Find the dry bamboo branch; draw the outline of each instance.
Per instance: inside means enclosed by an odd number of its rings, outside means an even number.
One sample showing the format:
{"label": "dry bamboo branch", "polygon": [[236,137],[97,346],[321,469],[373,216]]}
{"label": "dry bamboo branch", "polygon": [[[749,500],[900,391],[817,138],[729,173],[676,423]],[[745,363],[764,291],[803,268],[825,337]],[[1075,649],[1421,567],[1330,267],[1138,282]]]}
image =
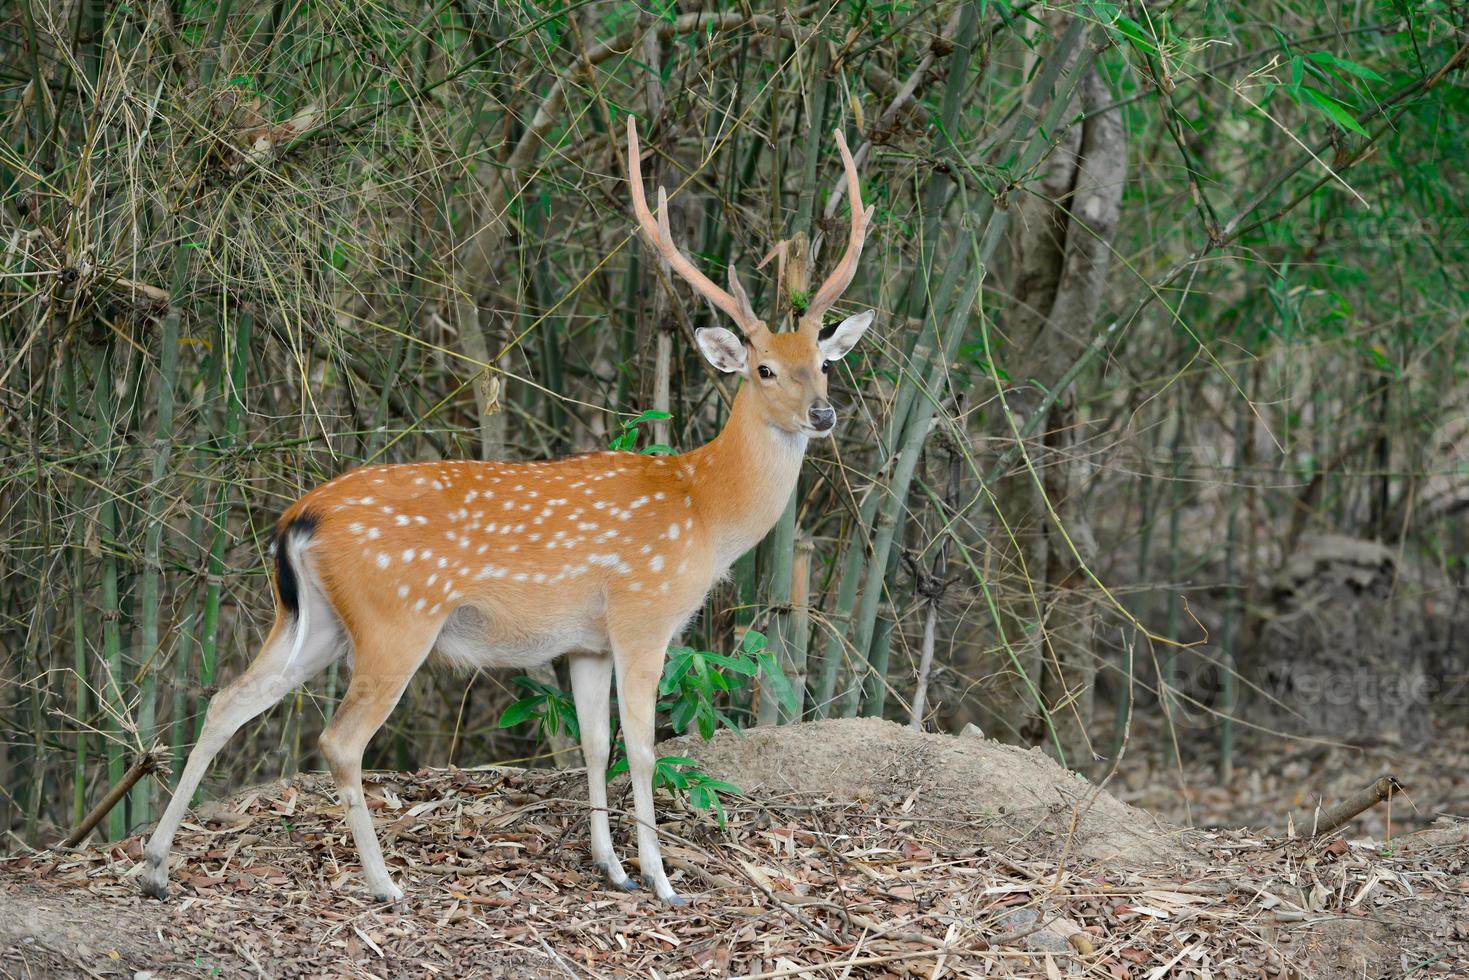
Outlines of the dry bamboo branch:
{"label": "dry bamboo branch", "polygon": [[121,779],[97,805],[87,815],[76,829],[58,845],[65,848],[76,847],[107,815],[144,775],[151,773],[158,767],[158,757],[152,750],[140,755]]}
{"label": "dry bamboo branch", "polygon": [[1332,832],[1362,813],[1381,802],[1388,800],[1395,794],[1405,792],[1405,789],[1395,776],[1388,774],[1380,777],[1361,791],[1349,797],[1329,810],[1319,811],[1320,817],[1311,837],[1321,837]]}

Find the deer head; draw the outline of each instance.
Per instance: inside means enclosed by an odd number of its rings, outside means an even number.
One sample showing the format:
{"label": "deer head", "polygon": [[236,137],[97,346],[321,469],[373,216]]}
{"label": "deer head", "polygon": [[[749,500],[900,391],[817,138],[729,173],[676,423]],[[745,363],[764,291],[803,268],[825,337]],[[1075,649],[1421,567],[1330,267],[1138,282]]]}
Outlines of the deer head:
{"label": "deer head", "polygon": [[722,289],[702,273],[673,243],[669,229],[665,190],[659,187],[657,218],[648,208],[640,168],[640,153],[634,118],[628,117],[628,169],[634,212],[649,243],[688,284],[733,320],[740,334],[719,326],[697,329],[695,338],[705,358],[719,370],[746,378],[757,418],[783,432],[818,437],[829,435],[836,423],[836,414],[827,397],[829,367],[853,347],[873,321],[875,311],[870,310],[848,317],[832,327],[823,327],[823,317],[849,285],[855,273],[874,209],[863,208],[856,166],[840,129],[834,135],[845,167],[852,220],[846,253],[812,297],[793,331],[774,333],[755,313],[732,262],[728,268],[728,290]]}

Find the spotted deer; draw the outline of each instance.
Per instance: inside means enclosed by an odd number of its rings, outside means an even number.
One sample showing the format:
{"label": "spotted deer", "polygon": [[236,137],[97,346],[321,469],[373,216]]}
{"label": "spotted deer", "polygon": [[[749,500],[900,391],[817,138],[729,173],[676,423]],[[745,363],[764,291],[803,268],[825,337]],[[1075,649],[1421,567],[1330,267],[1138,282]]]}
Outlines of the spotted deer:
{"label": "spotted deer", "polygon": [[615,887],[637,888],[613,850],[607,806],[610,692],[614,672],[635,809],[639,871],[661,900],[681,905],[662,867],[653,800],[655,702],[666,649],[703,602],[712,585],[771,529],[793,492],[808,440],[830,434],[836,415],[827,398],[827,367],[851,349],[874,319],[870,310],[824,328],[823,318],[852,280],[873,213],[863,208],[857,169],[840,131],[835,136],[845,169],[852,216],[845,254],[811,299],[793,331],[774,333],[757,317],[731,265],[727,292],[711,282],[671,240],[662,188],[656,220],[645,199],[635,124],[628,118],[628,170],[633,209],[642,233],[673,270],[735,323],[744,339],[720,326],[697,330],[697,345],[715,368],[744,378],[718,437],[691,452],[663,457],[608,451],[547,462],[450,461],[372,466],[349,472],[313,489],[285,511],[273,532],[275,623],[261,651],[246,672],[216,695],[167,809],[146,847],[143,891],[166,897],[170,843],[213,756],[241,726],[345,654],[353,665],[350,686],[319,742],[358,849],[368,889],[377,900],[395,901],[404,895],[388,874],[364,796],[361,767],[365,747],[397,703],[408,681],[431,654],[452,666],[530,668],[566,653],[587,770],[591,857]]}

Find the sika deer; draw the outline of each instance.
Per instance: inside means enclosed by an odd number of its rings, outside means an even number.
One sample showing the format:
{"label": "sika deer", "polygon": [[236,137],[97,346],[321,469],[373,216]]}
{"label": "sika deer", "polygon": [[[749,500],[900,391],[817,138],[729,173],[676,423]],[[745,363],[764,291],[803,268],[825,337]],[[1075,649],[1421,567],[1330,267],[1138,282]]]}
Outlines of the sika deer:
{"label": "sika deer", "polygon": [[645,200],[635,125],[628,119],[628,151],[632,204],[642,231],[680,277],[735,321],[745,338],[717,326],[697,331],[698,345],[715,368],[744,377],[726,425],[712,442],[682,455],[662,457],[606,452],[549,462],[444,461],[359,468],[314,489],[285,511],[274,532],[276,620],[262,651],[243,675],[215,696],[170,804],[145,849],[144,893],[165,898],[171,841],[212,758],[241,726],[346,653],[353,665],[350,687],[319,743],[340,795],[372,895],[387,902],[404,894],[389,878],[363,795],[360,766],[365,748],[431,651],[448,663],[473,667],[530,667],[567,653],[588,774],[592,857],[615,885],[636,888],[613,850],[606,803],[610,688],[614,665],[637,822],[639,868],[660,899],[681,905],[662,868],[652,793],[655,698],[667,647],[700,606],[713,583],[771,529],[792,493],[809,439],[830,434],[836,415],[826,398],[828,365],[852,348],[875,317],[869,310],[824,330],[821,319],[852,280],[873,212],[863,208],[855,165],[840,132],[836,138],[846,171],[852,217],[847,252],[812,299],[795,332],[773,333],[756,317],[731,265],[728,292],[707,279],[670,240],[663,189],[656,221]]}

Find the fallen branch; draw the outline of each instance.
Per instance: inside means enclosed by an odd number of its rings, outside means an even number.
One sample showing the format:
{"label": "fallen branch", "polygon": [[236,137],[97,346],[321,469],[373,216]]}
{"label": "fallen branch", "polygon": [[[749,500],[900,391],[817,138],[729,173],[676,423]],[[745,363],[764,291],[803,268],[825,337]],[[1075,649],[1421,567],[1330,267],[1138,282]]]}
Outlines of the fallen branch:
{"label": "fallen branch", "polygon": [[152,772],[158,767],[158,757],[151,751],[140,755],[121,779],[102,800],[87,815],[76,829],[58,845],[64,848],[74,848],[105,818],[110,811],[132,788],[143,776]]}
{"label": "fallen branch", "polygon": [[1383,775],[1362,791],[1346,799],[1333,808],[1323,812],[1311,836],[1320,837],[1330,833],[1360,814],[1381,802],[1390,799],[1393,794],[1404,792],[1404,788],[1393,775]]}

